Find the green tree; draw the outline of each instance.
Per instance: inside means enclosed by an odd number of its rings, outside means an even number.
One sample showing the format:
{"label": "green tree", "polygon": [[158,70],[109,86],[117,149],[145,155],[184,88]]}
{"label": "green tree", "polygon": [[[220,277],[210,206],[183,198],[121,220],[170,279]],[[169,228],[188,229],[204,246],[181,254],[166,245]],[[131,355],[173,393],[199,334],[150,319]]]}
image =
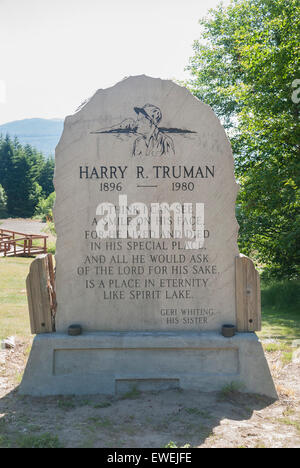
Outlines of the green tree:
{"label": "green tree", "polygon": [[6,207],[7,209],[7,197],[4,189],[0,184],[0,217],[2,217],[6,216],[7,212]]}
{"label": "green tree", "polygon": [[241,186],[237,212],[240,229],[239,243],[242,252],[253,256],[267,267],[266,271],[278,277],[293,277],[299,273],[299,236],[300,232],[299,199],[300,158],[299,149],[299,105],[292,98],[294,80],[299,76],[300,7],[298,0],[233,0],[227,9],[220,5],[210,12],[209,17],[201,20],[201,40],[194,42],[194,54],[188,66],[192,76],[187,85],[198,98],[211,105],[228,131],[234,152],[237,177]]}
{"label": "green tree", "polygon": [[54,190],[53,180],[55,163],[54,162],[54,158],[50,157],[43,164],[41,168],[38,180],[39,183],[42,188],[44,197],[47,198]]}
{"label": "green tree", "polygon": [[43,155],[34,149],[29,145],[22,147],[17,139],[11,140],[8,135],[4,138],[0,138],[0,183],[3,187],[7,196],[7,211],[10,216],[31,217],[34,213],[35,208],[41,197],[47,195],[50,185],[45,182],[45,189],[40,184],[40,179],[43,184],[43,173],[44,169],[48,164]]}
{"label": "green tree", "polygon": [[13,145],[9,137],[7,136],[3,139],[0,135],[0,183],[6,191],[8,187],[12,183],[13,160],[14,150]]}

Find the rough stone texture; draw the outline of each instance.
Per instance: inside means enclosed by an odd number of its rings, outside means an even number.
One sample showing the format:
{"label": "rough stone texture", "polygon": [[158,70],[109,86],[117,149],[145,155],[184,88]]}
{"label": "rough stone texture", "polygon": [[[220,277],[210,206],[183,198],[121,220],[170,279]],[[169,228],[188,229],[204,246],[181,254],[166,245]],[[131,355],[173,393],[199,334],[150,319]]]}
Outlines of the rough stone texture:
{"label": "rough stone texture", "polygon": [[[136,387],[142,390],[158,390],[168,388],[198,389],[204,391],[220,390],[224,385],[234,381],[244,383],[243,391],[277,397],[261,345],[255,334],[245,333],[226,340],[220,333],[223,323],[236,324],[235,289],[235,258],[238,254],[237,239],[238,227],[235,216],[235,201],[238,188],[234,178],[234,168],[231,147],[223,129],[210,107],[200,102],[185,89],[171,82],[142,76],[129,78],[106,90],[100,90],[72,116],[66,119],[64,132],[56,151],[55,185],[56,189],[55,220],[57,233],[56,278],[57,300],[56,333],[36,336],[20,389],[21,393],[34,395],[122,393]],[[99,218],[96,214],[98,203],[109,202],[117,206],[120,194],[128,196],[128,205],[134,202],[153,203],[204,203],[206,239],[202,250],[185,250],[185,239],[155,239],[150,251],[145,248],[149,235],[132,249],[133,239],[100,239],[94,236]],[[77,323],[83,327],[84,335],[76,337],[66,336],[68,325]],[[188,177],[175,178],[179,168],[188,172]],[[120,191],[109,189],[117,187],[103,183],[119,184]],[[169,255],[155,261],[153,255]],[[175,172],[171,178],[167,177],[174,166]],[[164,178],[158,177],[164,165]],[[192,279],[196,284],[187,285]]]}
{"label": "rough stone texture", "polygon": [[260,394],[276,398],[277,396],[261,344],[254,333],[242,333],[228,339],[215,332],[98,332],[96,333],[86,333],[77,337],[71,337],[61,333],[39,335],[35,337],[29,360],[20,389],[20,393],[38,396],[61,394],[65,395],[78,394],[114,394],[127,392],[134,388],[142,390],[159,390],[169,388],[196,389],[200,391],[216,391],[233,381],[243,384],[240,391]]}
{"label": "rough stone texture", "polygon": [[293,352],[292,359],[293,362],[296,363],[300,363],[300,349],[297,349],[297,350]]}
{"label": "rough stone texture", "polygon": [[6,351],[4,350],[0,350],[0,365],[4,364],[6,359]]}
{"label": "rough stone texture", "polygon": [[4,339],[1,343],[1,348],[4,349],[11,349],[15,348],[15,337],[13,336],[11,336],[6,339]]}
{"label": "rough stone texture", "polygon": [[[235,300],[235,256],[239,254],[237,244],[238,227],[235,216],[235,201],[238,188],[234,178],[234,166],[230,144],[220,123],[210,107],[202,103],[187,90],[170,81],[139,76],[125,79],[112,88],[100,90],[75,114],[66,118],[64,131],[56,152],[55,186],[57,195],[55,207],[55,222],[58,236],[56,260],[57,268],[57,331],[64,332],[71,323],[80,323],[86,331],[165,330],[220,330],[223,323],[236,323]],[[100,202],[110,202],[117,205],[120,193],[128,195],[128,203],[141,202],[148,204],[156,202],[205,203],[205,229],[210,232],[202,250],[184,250],[184,241],[172,249],[172,240],[165,240],[166,251],[153,248],[151,252],[137,248],[128,251],[128,240],[115,240],[115,251],[107,249],[105,241],[101,241],[101,250],[91,250],[91,239],[85,239],[85,231],[95,231],[96,208]],[[141,134],[112,131],[112,127],[127,119],[137,119],[135,108],[143,108],[149,102],[160,109],[162,118],[157,127],[164,145],[170,149],[165,155],[145,155]],[[93,179],[79,178],[80,166],[91,173],[94,166],[100,173],[100,167],[127,167],[124,179]],[[189,170],[200,167],[204,177],[158,178],[154,166],[185,167]],[[119,274],[117,269],[133,265],[132,255],[145,254],[144,272]],[[106,259],[102,266],[112,267],[112,274],[95,274],[97,264],[90,262],[92,255],[104,255]],[[139,284],[134,287],[119,287],[107,284],[109,280],[120,280],[129,278],[138,280]],[[99,191],[100,182],[122,182],[122,191]],[[150,254],[176,254],[171,263],[162,259],[160,265],[151,261]],[[173,182],[194,183],[194,191],[172,191]],[[168,286],[160,281],[166,279],[178,280],[195,279],[199,282],[193,286],[181,285],[175,282]],[[160,297],[136,298],[136,291],[152,293],[157,290]],[[157,265],[167,268],[166,272],[154,274],[148,267]],[[137,178],[137,165],[143,167],[145,179]],[[207,260],[194,261],[191,255],[207,255]],[[90,267],[88,274],[79,275],[78,267]],[[110,299],[110,293],[125,294],[123,299]],[[182,315],[182,310],[194,311],[188,317]],[[149,278],[155,281],[154,287],[147,284]],[[104,129],[108,129],[106,133],[93,133]],[[114,255],[118,263],[111,263]],[[208,171],[207,167],[214,171],[214,176]],[[185,298],[177,296],[184,291]],[[139,185],[156,186],[146,188]],[[120,251],[116,243],[120,241]],[[98,238],[92,242],[100,243]],[[92,280],[95,286],[91,288]]]}

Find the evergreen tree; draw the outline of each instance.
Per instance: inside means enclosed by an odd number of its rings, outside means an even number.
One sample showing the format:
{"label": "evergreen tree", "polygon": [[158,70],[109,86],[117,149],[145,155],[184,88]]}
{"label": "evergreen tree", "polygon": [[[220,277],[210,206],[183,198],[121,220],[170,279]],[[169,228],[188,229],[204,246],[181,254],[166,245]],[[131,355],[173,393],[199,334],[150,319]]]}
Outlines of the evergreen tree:
{"label": "evergreen tree", "polygon": [[41,187],[42,187],[43,193],[44,198],[47,198],[50,194],[54,192],[53,178],[54,172],[54,165],[55,167],[54,159],[53,157],[49,157],[44,163],[40,171],[38,181]]}
{"label": "evergreen tree", "polygon": [[43,197],[47,197],[48,193],[53,191],[52,181],[54,168],[53,159],[49,162],[45,159],[43,155],[29,145],[22,147],[16,138],[12,141],[7,135],[5,138],[0,137],[0,183],[4,188],[7,198],[7,213],[12,216],[29,217],[33,216],[36,207],[39,201]]}
{"label": "evergreen tree", "polygon": [[9,188],[12,182],[13,162],[13,155],[14,151],[12,143],[8,135],[4,138],[0,135],[0,183],[6,192]]}
{"label": "evergreen tree", "polygon": [[7,214],[7,197],[4,189],[0,184],[0,216],[1,218],[6,216]]}

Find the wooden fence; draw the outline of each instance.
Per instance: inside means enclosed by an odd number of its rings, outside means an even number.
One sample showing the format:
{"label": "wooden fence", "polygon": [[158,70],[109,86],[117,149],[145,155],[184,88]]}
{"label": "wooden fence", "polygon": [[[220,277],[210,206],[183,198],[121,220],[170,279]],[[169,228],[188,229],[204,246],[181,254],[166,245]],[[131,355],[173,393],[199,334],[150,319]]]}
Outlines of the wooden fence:
{"label": "wooden fence", "polygon": [[261,330],[261,302],[260,279],[259,275],[252,260],[241,254],[236,257],[236,301],[237,323],[237,331],[242,332],[252,332]]}
{"label": "wooden fence", "polygon": [[56,298],[55,287],[55,275],[53,262],[53,258],[51,254],[38,256],[31,264],[29,273],[26,280],[26,285],[29,311],[30,321],[32,334],[50,333],[55,331]]}
{"label": "wooden fence", "polygon": [[47,253],[47,240],[48,236],[44,235],[28,234],[18,232],[4,229],[0,229],[0,255],[5,256],[24,256],[28,257]]}

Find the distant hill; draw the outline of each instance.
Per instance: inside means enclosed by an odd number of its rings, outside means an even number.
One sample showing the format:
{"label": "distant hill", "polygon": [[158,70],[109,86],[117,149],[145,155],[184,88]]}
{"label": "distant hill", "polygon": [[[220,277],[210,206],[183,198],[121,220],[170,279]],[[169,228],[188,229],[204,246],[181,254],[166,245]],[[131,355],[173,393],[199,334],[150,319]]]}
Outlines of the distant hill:
{"label": "distant hill", "polygon": [[48,119],[34,118],[32,119],[26,119],[12,122],[0,125],[0,134],[4,135],[9,134],[12,138],[16,136],[22,145],[29,144],[41,152],[46,156],[54,155],[56,145],[57,145],[63,130],[63,119]]}

